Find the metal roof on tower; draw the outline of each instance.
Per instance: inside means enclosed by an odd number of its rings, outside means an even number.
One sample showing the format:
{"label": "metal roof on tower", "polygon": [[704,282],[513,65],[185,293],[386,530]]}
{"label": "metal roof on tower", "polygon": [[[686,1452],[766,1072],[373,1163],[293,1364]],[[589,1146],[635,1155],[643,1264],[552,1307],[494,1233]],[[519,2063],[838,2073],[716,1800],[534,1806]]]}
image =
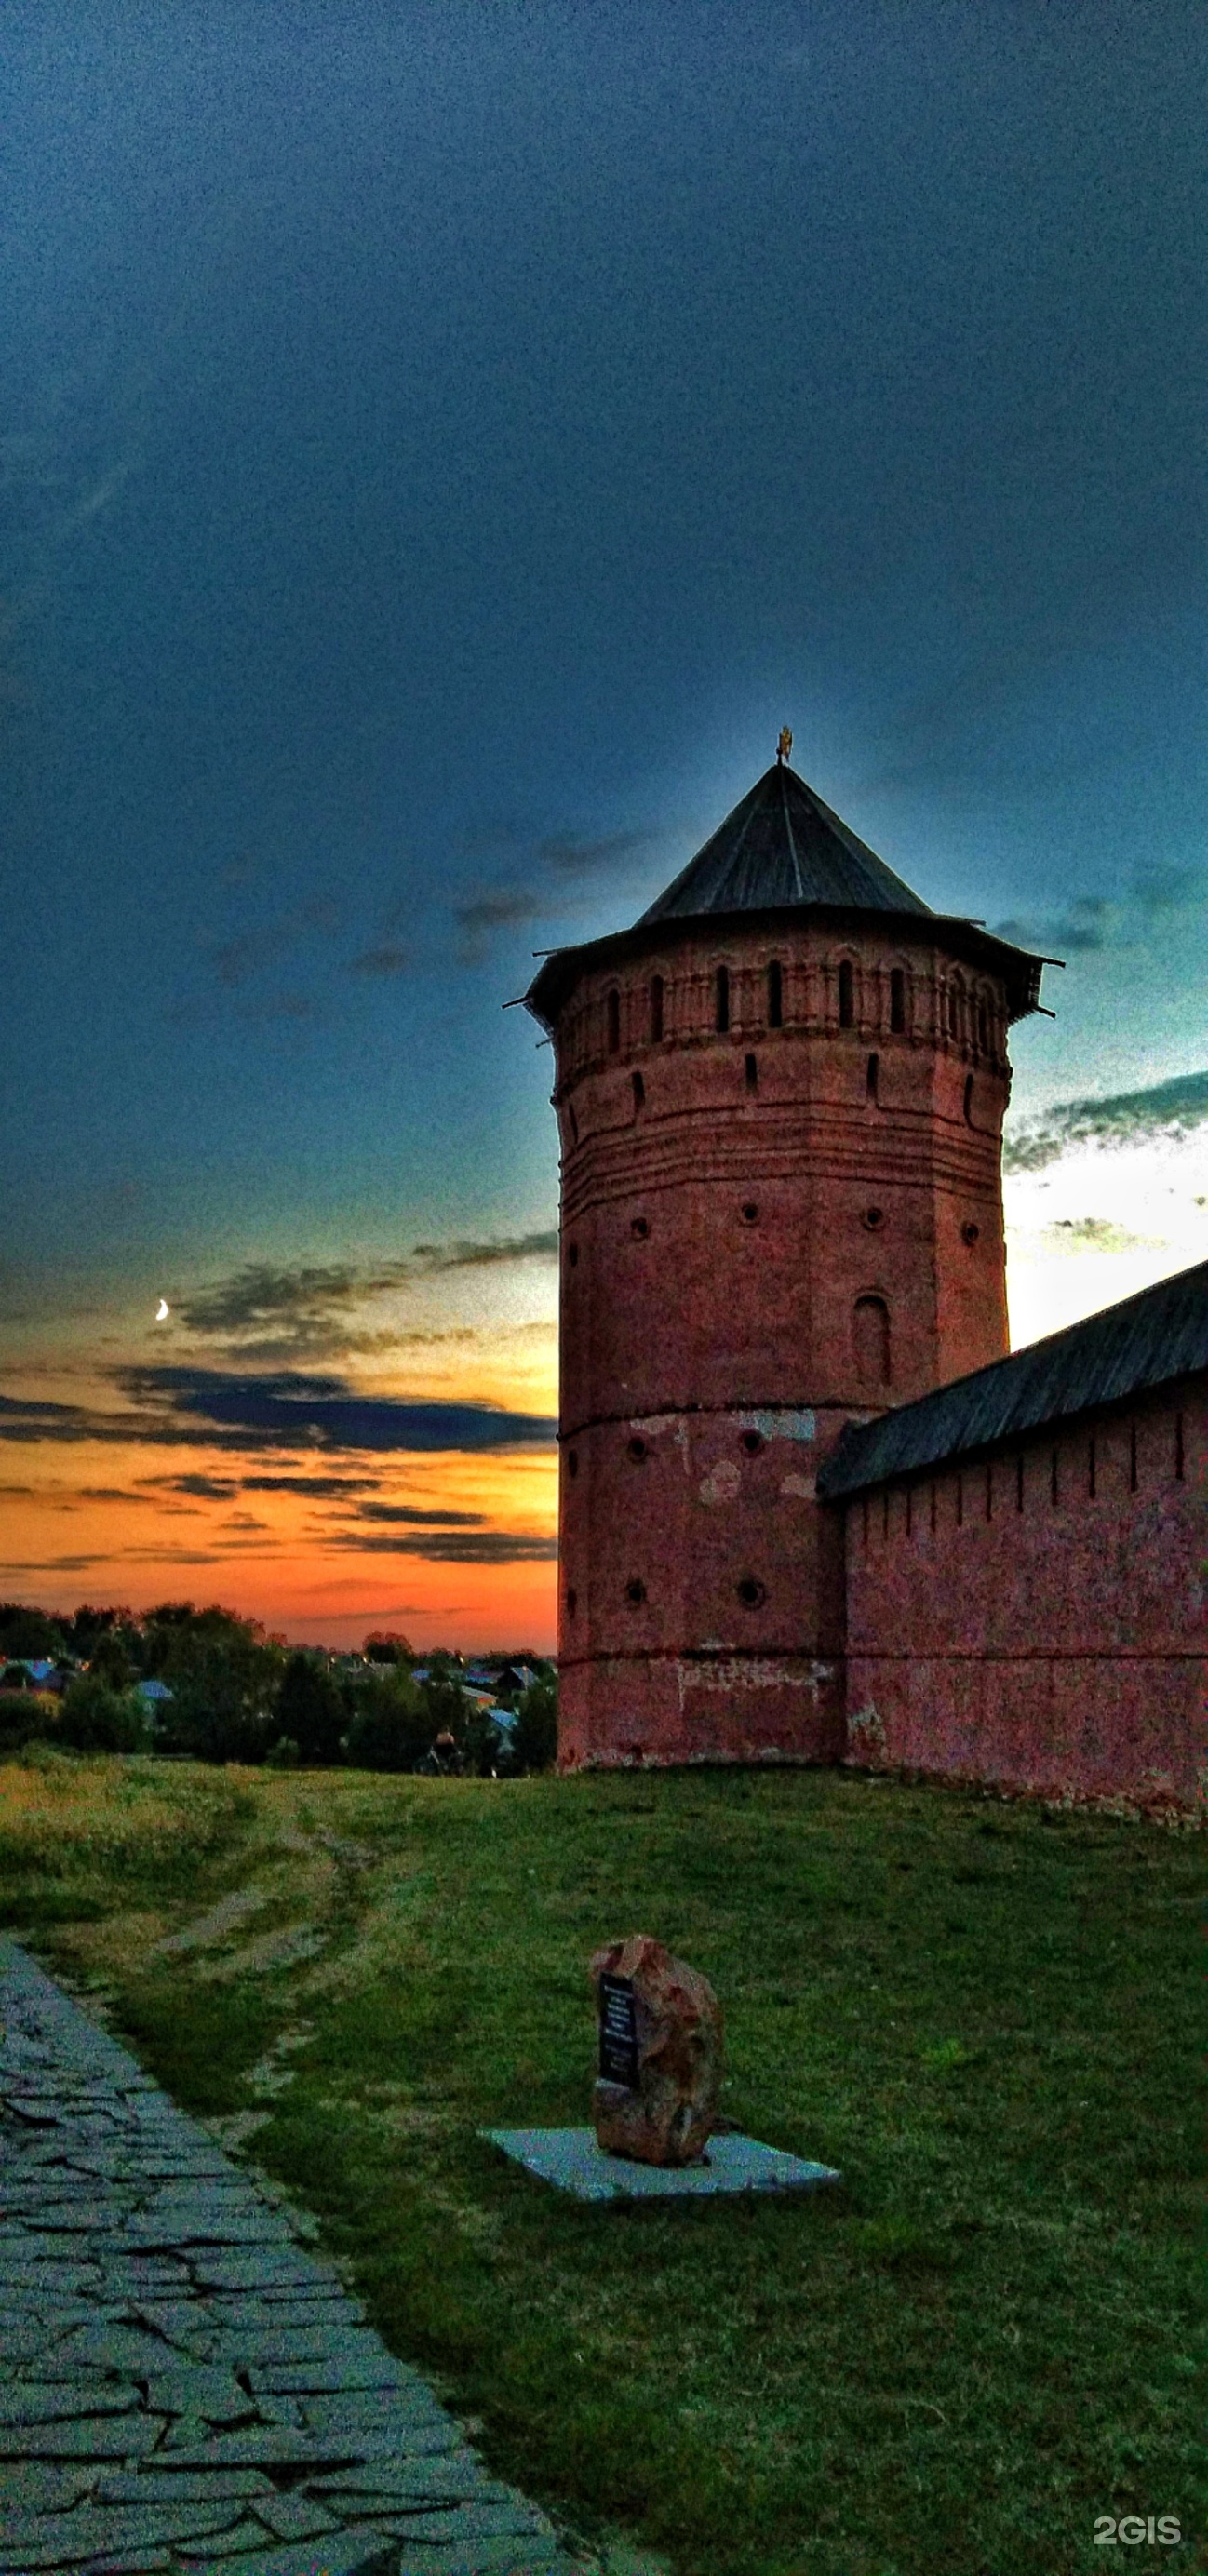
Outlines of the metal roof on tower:
{"label": "metal roof on tower", "polygon": [[761,911],[802,904],[930,915],[930,909],[817,795],[784,760],[772,764],[674,881],[641,916],[636,928],[668,919]]}
{"label": "metal roof on tower", "polygon": [[655,902],[628,929],[547,955],[523,1000],[545,1029],[551,1030],[582,973],[621,966],[626,960],[708,924],[715,932],[789,929],[803,912],[836,932],[859,927],[859,915],[876,914],[887,931],[892,922],[901,937],[921,936],[1003,980],[1011,1021],[1038,1009],[1043,959],[1021,950],[965,918],[937,914],[862,841],[787,764],[792,737],[784,732],[779,756]]}

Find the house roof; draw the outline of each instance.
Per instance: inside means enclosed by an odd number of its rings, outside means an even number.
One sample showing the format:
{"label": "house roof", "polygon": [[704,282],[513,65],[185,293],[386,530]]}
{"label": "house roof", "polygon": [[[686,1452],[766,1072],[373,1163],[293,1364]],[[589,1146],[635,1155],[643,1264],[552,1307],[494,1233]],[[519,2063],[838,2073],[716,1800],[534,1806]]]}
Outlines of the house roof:
{"label": "house roof", "polygon": [[848,1425],[818,1477],[819,1494],[834,1500],[977,1453],[1095,1408],[1118,1402],[1208,1367],[1208,1263],[1202,1263],[865,1425]]}
{"label": "house roof", "polygon": [[778,760],[757,781],[669,886],[628,930],[550,954],[523,999],[542,1024],[550,1029],[582,972],[621,963],[629,956],[710,923],[744,929],[793,927],[805,911],[840,931],[871,911],[903,935],[920,932],[1005,981],[1012,1020],[1037,1008],[1043,959],[1033,957],[963,918],[937,914],[850,829],[787,763]]}

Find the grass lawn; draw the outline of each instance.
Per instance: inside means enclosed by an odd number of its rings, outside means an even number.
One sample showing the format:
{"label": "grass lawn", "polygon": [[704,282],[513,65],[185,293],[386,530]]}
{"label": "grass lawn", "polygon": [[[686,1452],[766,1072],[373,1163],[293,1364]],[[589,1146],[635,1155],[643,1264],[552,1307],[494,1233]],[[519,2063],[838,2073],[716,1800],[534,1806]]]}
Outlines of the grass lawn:
{"label": "grass lawn", "polygon": [[[93,1987],[151,2070],[196,2114],[242,2122],[250,2153],[316,2215],[394,2348],[427,2368],[489,2459],[589,2538],[623,2534],[682,2576],[1046,2576],[1113,2563],[1091,2540],[1098,2514],[1180,2515],[1183,2549],[1137,2548],[1138,2565],[1191,2563],[1198,2447],[1190,2359],[1196,2318],[1193,1957],[1204,1843],[1185,1832],[823,1772],[693,1773],[491,1782],[212,1770],[147,1761],[36,1756],[0,1771],[3,1920],[77,1987]],[[632,1928],[655,1932],[711,1978],[728,2015],[728,2111],[758,2137],[842,2168],[844,2188],[797,2201],[596,2208],[562,2200],[480,2142],[478,2127],[584,2121],[594,2063],[589,1951]]]}

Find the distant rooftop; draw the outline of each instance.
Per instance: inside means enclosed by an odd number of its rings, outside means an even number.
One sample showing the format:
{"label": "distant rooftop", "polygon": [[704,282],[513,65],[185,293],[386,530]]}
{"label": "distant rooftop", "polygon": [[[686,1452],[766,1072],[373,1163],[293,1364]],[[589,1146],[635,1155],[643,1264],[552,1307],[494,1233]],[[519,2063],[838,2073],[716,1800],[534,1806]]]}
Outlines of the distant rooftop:
{"label": "distant rooftop", "polygon": [[834,1500],[976,1453],[1098,1407],[1120,1401],[1208,1367],[1208,1263],[1202,1263],[863,1426],[848,1425],[818,1478],[818,1493]]}

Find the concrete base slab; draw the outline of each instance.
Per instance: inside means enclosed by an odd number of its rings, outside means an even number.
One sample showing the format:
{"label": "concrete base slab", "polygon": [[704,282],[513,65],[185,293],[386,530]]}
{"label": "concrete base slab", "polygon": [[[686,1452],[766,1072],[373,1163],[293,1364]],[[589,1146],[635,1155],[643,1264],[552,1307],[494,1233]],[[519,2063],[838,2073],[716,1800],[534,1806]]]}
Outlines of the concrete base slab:
{"label": "concrete base slab", "polygon": [[737,2131],[713,2136],[704,2162],[679,2169],[645,2165],[601,2151],[592,2127],[481,2131],[482,2135],[535,2175],[587,2202],[674,2198],[722,2194],[808,2190],[841,2181],[838,2171],[761,2143]]}

